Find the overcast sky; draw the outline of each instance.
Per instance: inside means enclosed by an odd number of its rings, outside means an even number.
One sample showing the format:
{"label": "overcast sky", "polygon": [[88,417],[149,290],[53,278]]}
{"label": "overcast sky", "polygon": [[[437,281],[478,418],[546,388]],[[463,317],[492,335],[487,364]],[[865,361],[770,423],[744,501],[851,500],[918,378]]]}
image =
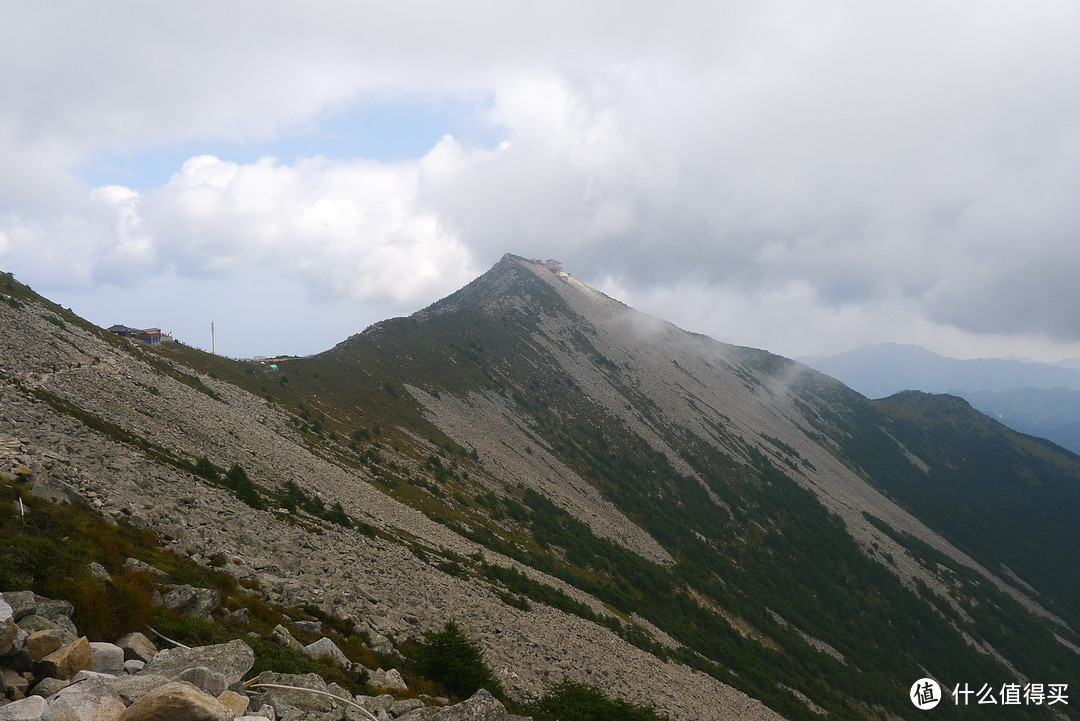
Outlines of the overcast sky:
{"label": "overcast sky", "polygon": [[235,356],[315,353],[385,317],[408,314],[453,291],[497,262],[504,252],[562,260],[569,272],[630,305],[723,341],[765,348],[789,356],[836,353],[870,342],[913,342],[958,357],[1021,355],[1049,361],[1080,354],[1080,8],[1077,2],[874,1],[657,3],[592,1],[207,2],[40,1],[0,3],[0,268],[101,325],[160,326],[188,343],[209,349],[212,320],[219,352]]}

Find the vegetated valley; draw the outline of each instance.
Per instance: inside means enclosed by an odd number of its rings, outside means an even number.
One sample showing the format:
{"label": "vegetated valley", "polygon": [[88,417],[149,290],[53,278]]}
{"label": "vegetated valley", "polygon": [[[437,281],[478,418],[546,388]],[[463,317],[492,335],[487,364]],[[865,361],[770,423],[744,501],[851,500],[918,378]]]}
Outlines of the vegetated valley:
{"label": "vegetated valley", "polygon": [[37,450],[36,494],[94,506],[105,518],[152,533],[178,555],[204,563],[223,551],[244,560],[230,572],[259,584],[267,603],[321,609],[405,649],[451,620],[479,647],[507,698],[526,703],[566,680],[672,719],[918,718],[908,693],[914,681],[929,676],[939,681],[947,697],[932,713],[944,718],[1075,718],[1075,704],[955,705],[953,687],[1080,683],[1080,458],[1051,444],[1012,432],[953,397],[911,393],[871,401],[805,366],[760,350],[725,345],[638,313],[566,274],[509,254],[468,286],[411,316],[383,321],[316,356],[262,362],[223,359],[175,342],[151,346],[115,337],[42,298],[7,275],[0,278],[0,441],[13,438]]}

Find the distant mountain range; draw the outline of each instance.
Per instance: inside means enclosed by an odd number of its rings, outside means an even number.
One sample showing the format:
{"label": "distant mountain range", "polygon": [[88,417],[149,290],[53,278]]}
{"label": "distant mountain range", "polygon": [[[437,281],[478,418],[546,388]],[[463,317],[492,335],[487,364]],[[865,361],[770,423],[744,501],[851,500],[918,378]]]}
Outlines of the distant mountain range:
{"label": "distant mountain range", "polygon": [[887,343],[865,346],[836,355],[802,358],[802,362],[840,381],[870,398],[886,397],[904,390],[910,390],[957,395],[968,401],[973,407],[1018,431],[1048,439],[1075,453],[1080,453],[1080,359],[1069,359],[1053,363],[1043,363],[1017,358],[961,360],[940,355],[920,346]]}

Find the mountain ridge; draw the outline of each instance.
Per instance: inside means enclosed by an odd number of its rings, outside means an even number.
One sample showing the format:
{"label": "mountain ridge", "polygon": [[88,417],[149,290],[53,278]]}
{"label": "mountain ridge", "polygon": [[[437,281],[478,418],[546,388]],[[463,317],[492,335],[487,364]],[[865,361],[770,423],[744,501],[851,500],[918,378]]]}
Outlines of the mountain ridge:
{"label": "mountain ridge", "polygon": [[[277,599],[323,604],[401,642],[452,617],[479,641],[511,694],[536,692],[565,676],[587,677],[627,701],[653,704],[673,718],[812,718],[917,717],[906,695],[912,681],[929,673],[947,685],[974,673],[999,682],[1076,670],[1080,641],[1069,582],[1080,575],[1068,559],[1077,542],[1066,535],[1048,546],[1034,506],[1023,528],[993,513],[965,533],[950,517],[949,506],[984,514],[966,461],[927,431],[946,418],[964,454],[999,448],[996,499],[1024,489],[1056,512],[1046,522],[1063,529],[1075,520],[1076,459],[1026,441],[947,399],[906,397],[875,404],[817,371],[764,351],[725,345],[635,311],[573,278],[507,254],[482,278],[408,318],[385,320],[314,357],[279,360],[279,369],[210,356],[178,344],[129,347],[0,277],[14,303],[0,303],[0,388],[4,401],[0,434],[32,430],[42,447],[63,442],[50,427],[82,439],[68,453],[89,469],[104,512],[120,520],[135,518],[198,557],[245,549]],[[184,470],[201,455],[222,467],[241,461],[254,481],[259,510]],[[356,524],[351,531],[302,512],[293,519],[275,510],[287,481],[341,508]],[[141,471],[134,475],[93,460],[98,447],[107,448]],[[220,513],[237,532],[225,534],[211,525]],[[75,361],[84,367],[54,374],[42,369]],[[1038,469],[1042,486],[1026,486],[1025,469]],[[1057,584],[1049,573],[1057,562],[1066,576]]]}

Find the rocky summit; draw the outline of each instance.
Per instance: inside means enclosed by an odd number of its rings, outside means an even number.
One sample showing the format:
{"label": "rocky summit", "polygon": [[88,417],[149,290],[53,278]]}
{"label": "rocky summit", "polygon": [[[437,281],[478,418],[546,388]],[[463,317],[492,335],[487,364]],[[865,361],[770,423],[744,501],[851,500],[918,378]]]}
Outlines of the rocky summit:
{"label": "rocky summit", "polygon": [[[509,706],[540,719],[560,717],[560,702],[620,709],[621,718],[729,719],[922,718],[911,692],[916,681],[931,678],[942,689],[938,713],[975,719],[979,689],[1013,718],[1073,718],[1080,665],[1080,459],[1052,444],[1012,432],[952,397],[906,392],[875,402],[792,360],[696,335],[636,311],[584,284],[558,265],[507,255],[473,283],[409,317],[385,320],[312,357],[253,361],[221,358],[173,341],[146,343],[102,330],[0,274],[0,488],[12,532],[47,535],[60,525],[45,504],[89,510],[132,544],[157,544],[187,569],[82,548],[71,589],[69,622],[0,622],[0,666],[7,667],[1,718],[40,718],[90,697],[122,718],[162,718],[154,708],[204,704],[207,719],[261,713],[296,719],[368,712],[388,718],[499,718]],[[44,551],[29,540],[0,559],[0,590],[40,597],[47,570],[27,571]],[[445,638],[461,639],[487,673],[465,691],[424,659]],[[150,637],[153,618],[191,637],[225,634],[213,644],[179,641],[191,649],[126,650],[120,637]],[[321,674],[271,666],[306,653],[368,685],[352,692]],[[146,598],[146,614],[105,625],[94,598]],[[21,671],[4,659],[45,653]],[[162,685],[124,693],[149,675]],[[290,693],[320,699],[306,711]]]}

